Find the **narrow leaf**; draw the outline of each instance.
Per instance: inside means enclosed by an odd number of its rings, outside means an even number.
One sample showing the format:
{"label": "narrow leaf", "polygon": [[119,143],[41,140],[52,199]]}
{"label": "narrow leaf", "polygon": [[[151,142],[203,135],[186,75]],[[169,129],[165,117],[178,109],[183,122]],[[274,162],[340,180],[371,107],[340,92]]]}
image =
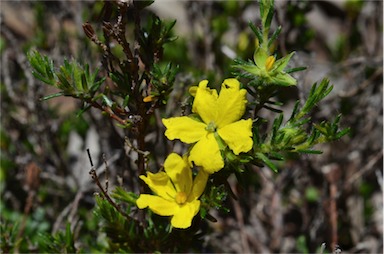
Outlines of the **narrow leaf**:
{"label": "narrow leaf", "polygon": [[278,170],[275,164],[272,163],[267,156],[262,153],[256,153],[256,157],[264,162],[265,164],[266,165],[276,173],[278,172]]}
{"label": "narrow leaf", "polygon": [[64,92],[60,92],[46,96],[40,99],[43,100],[48,100],[56,97],[63,96],[64,94]]}
{"label": "narrow leaf", "polygon": [[349,128],[345,128],[347,129],[344,129],[336,134],[335,139],[339,139],[350,132],[351,129]]}
{"label": "narrow leaf", "polygon": [[297,152],[308,154],[321,154],[324,152],[317,150],[313,150],[301,149],[296,151],[299,151]]}

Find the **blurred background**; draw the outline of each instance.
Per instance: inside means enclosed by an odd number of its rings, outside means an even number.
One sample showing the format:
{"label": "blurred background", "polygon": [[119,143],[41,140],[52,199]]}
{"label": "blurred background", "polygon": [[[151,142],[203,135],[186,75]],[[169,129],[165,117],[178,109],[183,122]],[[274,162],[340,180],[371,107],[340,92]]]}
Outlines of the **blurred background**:
{"label": "blurred background", "polygon": [[[288,1],[276,1],[276,13],[272,29],[282,25],[282,32],[275,47],[279,57],[296,50],[291,67],[308,66],[307,70],[296,74],[298,88],[287,89],[279,98],[285,103],[283,110],[289,114],[295,100],[304,100],[314,82],[328,76],[335,89],[312,114],[313,121],[320,121],[342,113],[342,126],[351,128],[350,134],[339,141],[317,147],[323,154],[294,158],[278,166],[281,170],[277,175],[267,168],[257,168],[252,176],[240,184],[230,178],[231,186],[239,197],[238,201],[228,198],[229,213],[211,212],[219,222],[208,224],[206,237],[191,251],[200,252],[266,253],[319,252],[324,242],[328,249],[332,239],[330,219],[337,218],[337,240],[340,250],[352,253],[383,253],[383,148],[383,3],[379,1],[340,0],[336,1]],[[99,227],[99,221],[92,211],[95,204],[93,194],[98,190],[89,175],[90,165],[86,149],[90,149],[94,164],[102,173],[105,159],[108,163],[110,185],[122,184],[128,190],[137,191],[137,184],[130,171],[136,157],[124,141],[124,134],[113,122],[96,111],[91,110],[79,116],[80,103],[71,98],[61,97],[46,101],[39,99],[57,91],[33,78],[26,55],[32,48],[48,55],[58,67],[66,59],[75,59],[82,63],[89,63],[91,69],[102,68],[100,50],[83,34],[82,23],[89,22],[101,31],[101,14],[103,1],[0,1],[1,36],[0,41],[1,67],[1,116],[0,133],[1,163],[0,171],[1,245],[4,253],[16,244],[19,252],[41,252],[42,235],[58,233],[69,221],[75,234],[75,245],[87,252],[103,252],[107,242]],[[179,115],[189,86],[207,78],[219,85],[224,78],[231,77],[233,58],[252,59],[255,48],[255,37],[248,25],[249,21],[260,25],[258,4],[254,1],[176,1],[158,0],[143,12],[142,23],[151,12],[166,20],[178,20],[173,33],[179,38],[165,47],[163,61],[180,65],[175,88],[165,111],[158,115]],[[152,145],[162,133],[155,126],[146,141]],[[152,157],[152,164],[159,166],[164,158],[161,152]],[[336,199],[337,214],[329,206]],[[262,112],[267,119],[273,119],[270,112]],[[161,142],[152,149],[164,146]]]}

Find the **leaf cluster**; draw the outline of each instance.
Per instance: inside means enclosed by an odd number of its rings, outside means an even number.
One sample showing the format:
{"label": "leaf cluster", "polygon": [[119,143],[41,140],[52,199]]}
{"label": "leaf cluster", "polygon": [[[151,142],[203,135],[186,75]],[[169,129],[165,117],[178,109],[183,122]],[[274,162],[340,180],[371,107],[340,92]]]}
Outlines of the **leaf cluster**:
{"label": "leaf cluster", "polygon": [[[95,211],[95,215],[100,219],[104,219],[101,221],[104,221],[102,229],[106,234],[109,242],[109,247],[111,252],[134,252],[138,250],[137,246],[138,242],[137,221],[128,218],[124,216],[112,206],[105,200],[103,198],[96,196],[97,209]],[[127,210],[130,210],[131,206],[128,206]]]}
{"label": "leaf cluster", "polygon": [[67,223],[66,226],[65,232],[59,231],[58,233],[51,235],[53,234],[41,234],[39,240],[39,251],[45,253],[79,253],[82,251],[80,250],[76,250],[75,246],[74,235],[72,231],[71,232],[71,227],[70,223]]}
{"label": "leaf cluster", "polygon": [[329,85],[329,80],[323,79],[318,86],[316,82],[313,86],[306,101],[302,107],[299,106],[299,101],[297,101],[290,117],[285,123],[283,122],[284,116],[281,112],[274,120],[271,132],[262,136],[259,132],[259,128],[254,128],[254,146],[253,151],[255,158],[262,161],[266,165],[275,171],[279,170],[271,160],[284,160],[288,155],[297,154],[318,154],[322,152],[312,148],[316,145],[322,143],[338,140],[349,132],[349,128],[341,129],[339,127],[341,116],[340,114],[332,121],[325,120],[320,123],[312,123],[309,114],[318,103],[332,91],[332,86]]}
{"label": "leaf cluster", "polygon": [[216,219],[212,217],[209,213],[209,209],[213,208],[214,209],[227,213],[230,212],[228,208],[224,206],[224,203],[228,196],[228,188],[224,184],[218,185],[212,185],[212,183],[207,187],[207,191],[204,194],[200,199],[202,203],[200,214],[203,219],[206,218],[212,221],[216,221]]}
{"label": "leaf cluster", "polygon": [[[246,156],[239,156],[239,160],[246,162],[251,162],[258,166],[266,165],[277,173],[278,169],[273,160],[284,160],[290,156],[296,154],[317,154],[322,152],[313,148],[316,144],[337,140],[349,132],[349,128],[343,129],[339,127],[341,116],[340,114],[332,121],[324,121],[320,123],[313,123],[310,116],[310,112],[331,92],[333,87],[329,84],[329,80],[323,79],[320,84],[314,83],[308,96],[303,105],[296,101],[293,111],[289,119],[284,122],[284,115],[278,107],[282,106],[282,103],[272,99],[280,93],[282,87],[291,86],[296,85],[297,81],[289,74],[296,72],[305,70],[305,67],[300,67],[285,69],[294,52],[275,61],[276,56],[271,55],[271,49],[281,30],[280,26],[269,37],[270,26],[274,12],[273,4],[274,0],[260,0],[260,10],[262,23],[260,28],[249,22],[249,26],[256,36],[259,42],[259,44],[255,50],[253,61],[249,60],[236,59],[234,62],[234,75],[244,80],[243,85],[246,90],[253,98],[249,104],[252,117],[254,120],[253,133],[254,145],[252,151]],[[272,129],[264,132],[262,126],[269,121],[259,116],[260,109],[265,109],[275,113],[279,114],[273,121]]]}
{"label": "leaf cluster", "polygon": [[[165,252],[176,252],[185,251],[191,244],[198,235],[197,231],[199,227],[182,230],[173,229],[169,222],[169,218],[165,218],[157,215],[146,209],[146,218],[144,222],[140,222],[132,217],[124,216],[121,212],[116,210],[109,202],[100,196],[96,196],[97,207],[94,214],[102,221],[102,231],[106,233],[108,241],[108,252],[131,253],[154,252],[158,251]],[[119,206],[125,206],[125,210],[126,214],[131,214],[137,212],[135,202],[137,195],[131,192],[128,192],[119,187],[114,190],[112,195]]]}
{"label": "leaf cluster", "polygon": [[[163,55],[163,45],[173,41],[177,38],[172,35],[171,31],[177,21],[165,22],[154,14],[150,15],[144,28],[140,19],[142,9],[154,1],[134,1],[117,3],[113,2],[106,2],[104,6],[103,38],[100,38],[91,24],[87,22],[83,24],[84,31],[88,38],[100,48],[103,54],[103,69],[91,71],[88,64],[83,66],[75,60],[69,61],[65,59],[63,64],[56,69],[52,60],[36,51],[28,53],[28,59],[33,70],[33,75],[43,82],[60,90],[56,93],[42,98],[45,100],[60,96],[67,96],[82,100],[83,105],[83,112],[92,107],[99,109],[118,122],[121,127],[131,127],[137,123],[130,119],[145,119],[152,114],[154,109],[165,104],[172,89],[178,68],[169,63],[164,66],[160,61]],[[129,42],[126,31],[129,23],[133,23],[133,41]],[[127,13],[133,13],[133,20],[127,20]],[[142,101],[146,96],[153,96],[150,101]],[[115,18],[115,23],[111,20]]]}
{"label": "leaf cluster", "polygon": [[64,64],[57,69],[53,66],[53,61],[46,56],[41,55],[38,51],[32,51],[27,54],[28,59],[33,69],[32,74],[38,79],[51,86],[53,86],[61,90],[60,92],[44,97],[43,100],[45,100],[61,96],[69,96],[84,100],[89,100],[95,97],[96,93],[105,80],[105,78],[98,78],[99,69],[92,73],[90,72],[88,63],[83,67],[75,60],[68,61],[67,59],[64,60]]}

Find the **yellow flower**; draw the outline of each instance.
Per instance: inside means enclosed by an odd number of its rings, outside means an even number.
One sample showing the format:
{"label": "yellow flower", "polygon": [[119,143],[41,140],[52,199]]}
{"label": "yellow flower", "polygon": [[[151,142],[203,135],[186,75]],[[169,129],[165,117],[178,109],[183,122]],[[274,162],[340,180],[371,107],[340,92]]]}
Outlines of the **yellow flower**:
{"label": "yellow flower", "polygon": [[200,202],[198,199],[203,192],[208,179],[208,175],[205,171],[200,170],[194,180],[192,178],[192,171],[186,158],[184,159],[175,153],[171,153],[164,162],[164,168],[165,172],[160,172],[155,174],[148,172],[146,176],[140,176],[140,177],[156,195],[142,194],[139,197],[136,202],[138,208],[143,209],[147,207],[157,214],[163,216],[172,216],[171,223],[174,228],[187,228],[191,226],[192,219],[198,212],[200,208]]}
{"label": "yellow flower", "polygon": [[195,95],[192,111],[200,116],[201,120],[187,116],[170,118],[162,120],[167,129],[165,134],[169,140],[179,139],[183,142],[189,144],[196,143],[193,147],[190,152],[189,160],[199,166],[202,166],[207,172],[211,174],[218,171],[225,166],[220,150],[224,150],[225,144],[237,155],[242,152],[247,152],[251,149],[253,144],[252,135],[252,120],[239,120],[245,112],[246,104],[246,89],[240,89],[240,83],[235,79],[226,79],[222,84],[219,96],[216,90],[207,88],[208,81],[204,80],[200,82]]}

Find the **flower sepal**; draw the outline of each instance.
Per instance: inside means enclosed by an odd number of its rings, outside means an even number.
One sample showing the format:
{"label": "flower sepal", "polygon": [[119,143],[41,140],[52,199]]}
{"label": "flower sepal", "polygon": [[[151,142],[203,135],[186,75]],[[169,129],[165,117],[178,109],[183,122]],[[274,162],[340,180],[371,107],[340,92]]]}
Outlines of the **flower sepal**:
{"label": "flower sepal", "polygon": [[252,75],[263,81],[268,84],[278,85],[283,86],[292,86],[297,84],[297,81],[290,75],[284,71],[290,60],[295,52],[292,52],[284,57],[277,60],[264,49],[260,47],[255,50],[254,57],[254,63],[244,62],[238,62],[234,67]]}

